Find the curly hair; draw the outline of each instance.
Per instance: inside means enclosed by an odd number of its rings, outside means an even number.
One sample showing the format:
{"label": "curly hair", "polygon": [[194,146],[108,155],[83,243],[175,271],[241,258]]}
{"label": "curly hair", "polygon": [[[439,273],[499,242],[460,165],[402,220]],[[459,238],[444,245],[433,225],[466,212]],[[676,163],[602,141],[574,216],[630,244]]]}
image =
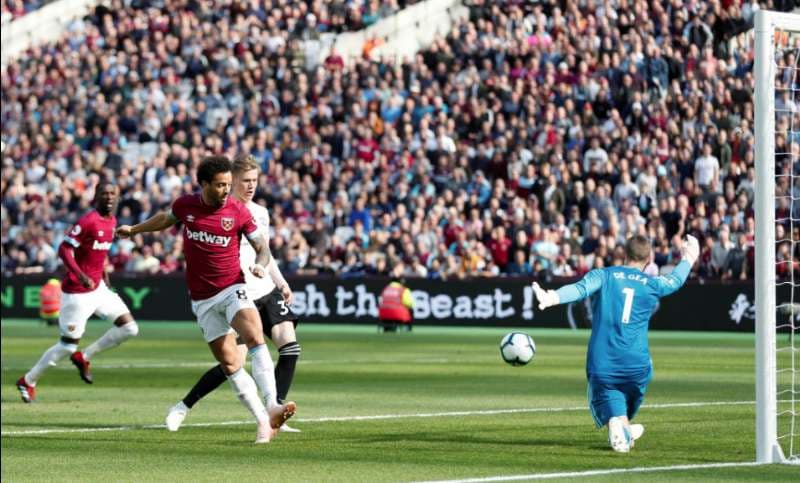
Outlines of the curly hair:
{"label": "curly hair", "polygon": [[220,173],[231,172],[233,167],[231,162],[226,156],[209,156],[202,160],[197,169],[197,180],[201,185],[204,181],[210,183],[216,175]]}

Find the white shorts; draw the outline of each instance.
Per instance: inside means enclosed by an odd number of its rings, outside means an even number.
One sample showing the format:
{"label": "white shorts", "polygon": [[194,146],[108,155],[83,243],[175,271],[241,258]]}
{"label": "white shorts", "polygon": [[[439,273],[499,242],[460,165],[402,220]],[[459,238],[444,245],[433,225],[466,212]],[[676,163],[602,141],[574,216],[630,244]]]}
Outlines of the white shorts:
{"label": "white shorts", "polygon": [[81,338],[85,330],[87,320],[94,314],[101,318],[114,322],[118,318],[130,311],[119,295],[108,288],[102,279],[93,291],[84,293],[62,293],[59,320],[59,327],[62,336],[75,339]]}
{"label": "white shorts", "polygon": [[206,342],[210,342],[235,331],[229,325],[238,311],[245,309],[251,309],[256,310],[256,306],[248,296],[245,284],[234,284],[210,298],[191,302],[192,311],[196,315],[198,323]]}

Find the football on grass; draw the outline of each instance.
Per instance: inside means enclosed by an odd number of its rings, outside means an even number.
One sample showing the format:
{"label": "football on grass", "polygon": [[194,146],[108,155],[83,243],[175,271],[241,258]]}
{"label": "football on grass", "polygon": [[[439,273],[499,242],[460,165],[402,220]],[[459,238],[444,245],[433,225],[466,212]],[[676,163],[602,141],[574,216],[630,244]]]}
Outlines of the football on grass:
{"label": "football on grass", "polygon": [[500,352],[503,359],[506,363],[515,366],[520,366],[528,364],[533,358],[535,354],[535,346],[534,342],[530,336],[524,333],[518,332],[511,332],[502,338],[500,345]]}

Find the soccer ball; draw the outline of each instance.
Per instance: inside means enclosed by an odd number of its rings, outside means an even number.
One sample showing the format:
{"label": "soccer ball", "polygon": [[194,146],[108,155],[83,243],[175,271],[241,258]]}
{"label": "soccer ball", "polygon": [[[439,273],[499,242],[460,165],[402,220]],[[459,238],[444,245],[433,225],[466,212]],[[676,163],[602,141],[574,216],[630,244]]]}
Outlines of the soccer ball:
{"label": "soccer ball", "polygon": [[500,345],[500,352],[502,357],[505,362],[513,366],[520,366],[528,364],[533,358],[536,350],[534,341],[529,335],[519,332],[511,332],[502,338]]}

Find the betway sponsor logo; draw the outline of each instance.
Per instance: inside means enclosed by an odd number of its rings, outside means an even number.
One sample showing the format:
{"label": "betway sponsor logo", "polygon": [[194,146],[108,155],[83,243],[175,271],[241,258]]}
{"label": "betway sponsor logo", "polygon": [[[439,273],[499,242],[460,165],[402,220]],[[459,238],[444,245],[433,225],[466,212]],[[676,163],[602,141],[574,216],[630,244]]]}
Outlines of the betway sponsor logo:
{"label": "betway sponsor logo", "polygon": [[193,231],[186,227],[186,235],[188,239],[192,240],[220,246],[227,247],[231,241],[232,237],[228,236],[223,236],[211,234],[204,231]]}
{"label": "betway sponsor logo", "polygon": [[110,242],[101,242],[97,240],[94,240],[93,247],[91,247],[95,250],[103,250],[107,251],[110,250],[112,243]]}

